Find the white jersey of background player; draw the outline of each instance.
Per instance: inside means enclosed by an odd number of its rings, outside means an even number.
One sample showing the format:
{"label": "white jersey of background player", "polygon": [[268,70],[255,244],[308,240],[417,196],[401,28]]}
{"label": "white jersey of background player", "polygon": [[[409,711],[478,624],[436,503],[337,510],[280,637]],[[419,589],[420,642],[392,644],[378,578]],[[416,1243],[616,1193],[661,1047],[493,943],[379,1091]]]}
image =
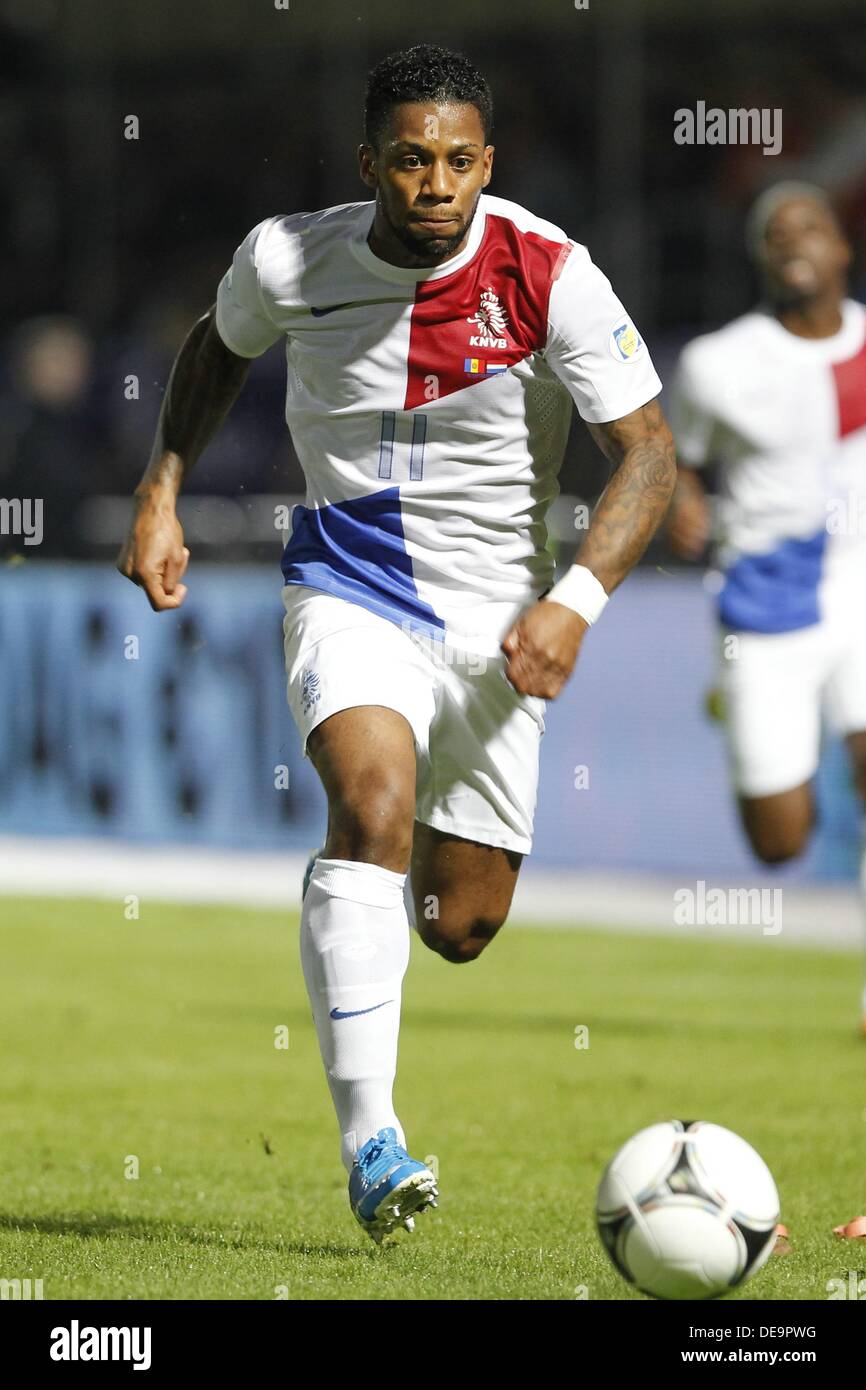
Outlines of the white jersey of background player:
{"label": "white jersey of background player", "polygon": [[[482,193],[492,173],[491,102],[487,83],[464,57],[427,45],[385,59],[369,77],[360,175],[376,200],[264,220],[244,240],[219,288],[216,309],[190,334],[173,371],[153,460],[138,491],[139,508],[119,564],[159,608],[178,606],[187,557],[173,507],[181,479],[236,397],[250,360],[282,339],[288,363],[287,418],[308,485],[305,504],[295,509],[283,561],[288,699],[304,744],[328,795],[328,842],[308,870],[301,920],[301,960],[339,1129],[352,1211],[376,1241],[435,1199],[434,1174],[409,1154],[393,1102],[402,982],[411,945],[404,893],[409,863],[419,936],[448,962],[477,958],[507,916],[522,857],[531,844],[545,699],[556,697],[574,666],[585,631],[641,554],[667,509],[676,476],[671,437],[655,399],[661,386],[639,332],[586,250],[557,228],[512,203]],[[544,520],[564,451],[572,401],[616,469],[587,531],[578,563],[554,588]]]}
{"label": "white jersey of background player", "polygon": [[[722,576],[718,604],[723,635],[736,635],[736,643],[723,642],[719,683],[741,816],[755,853],[767,863],[780,863],[803,852],[815,820],[811,783],[819,761],[822,713],[846,739],[859,793],[866,802],[866,309],[844,296],[850,249],[823,192],[806,185],[781,184],[761,195],[749,218],[749,243],[766,290],[766,305],[687,345],[674,382],[673,426],[681,468],[667,535],[681,555],[697,558],[709,537],[708,511],[696,469],[710,462],[718,465],[718,517],[716,559]],[[866,990],[861,1017],[866,1034]],[[866,856],[861,875],[866,896]]]}

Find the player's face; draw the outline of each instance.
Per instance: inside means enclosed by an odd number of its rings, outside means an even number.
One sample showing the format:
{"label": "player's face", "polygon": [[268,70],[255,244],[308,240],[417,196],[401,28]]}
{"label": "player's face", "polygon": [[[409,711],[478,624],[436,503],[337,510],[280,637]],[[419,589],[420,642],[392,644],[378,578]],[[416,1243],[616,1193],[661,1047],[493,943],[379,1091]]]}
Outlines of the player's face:
{"label": "player's face", "polygon": [[831,212],[820,203],[806,197],[792,199],[782,204],[772,216],[766,229],[761,268],[772,297],[778,303],[791,303],[816,297],[836,286],[842,292],[845,272],[850,260],[850,249]]}
{"label": "player's face", "polygon": [[390,260],[413,266],[435,265],[459,251],[467,236],[481,191],[489,183],[492,171],[493,146],[485,146],[483,125],[477,108],[468,104],[405,103],[393,107],[377,149],[364,144],[359,151],[361,175],[367,186],[376,189],[377,212],[373,230],[374,246]]}

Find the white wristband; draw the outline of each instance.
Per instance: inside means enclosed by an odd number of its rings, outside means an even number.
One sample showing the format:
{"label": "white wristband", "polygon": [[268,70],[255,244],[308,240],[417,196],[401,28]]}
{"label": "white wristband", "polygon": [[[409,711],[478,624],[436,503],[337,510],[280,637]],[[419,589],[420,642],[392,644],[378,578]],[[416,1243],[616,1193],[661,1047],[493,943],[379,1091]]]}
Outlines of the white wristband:
{"label": "white wristband", "polygon": [[587,567],[573,564],[561,580],[553,586],[549,593],[545,596],[547,600],[559,603],[578,613],[588,625],[592,625],[599,617],[608,601],[608,595],[597,578]]}

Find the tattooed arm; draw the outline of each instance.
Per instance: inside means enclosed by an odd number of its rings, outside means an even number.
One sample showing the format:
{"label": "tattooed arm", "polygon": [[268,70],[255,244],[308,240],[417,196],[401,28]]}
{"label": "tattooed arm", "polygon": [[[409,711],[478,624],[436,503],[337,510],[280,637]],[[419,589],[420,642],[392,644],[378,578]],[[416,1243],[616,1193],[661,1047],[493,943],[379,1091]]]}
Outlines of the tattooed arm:
{"label": "tattooed arm", "polygon": [[[642,555],[667,512],[676,480],[676,463],[672,436],[656,399],[618,420],[587,426],[615,470],[594,511],[592,521],[575,563],[591,570],[609,595],[623,580]],[[551,699],[559,693],[573,669],[588,624],[570,608],[543,598],[521,615],[501,645],[508,659],[506,675],[517,692]]]}
{"label": "tattooed arm", "polygon": [[655,398],[640,409],[620,419],[601,425],[588,424],[588,429],[615,470],[594,511],[591,526],[575,562],[591,569],[609,594],[619,585],[643,554],[667,512],[677,475],[673,439],[658,402]]}

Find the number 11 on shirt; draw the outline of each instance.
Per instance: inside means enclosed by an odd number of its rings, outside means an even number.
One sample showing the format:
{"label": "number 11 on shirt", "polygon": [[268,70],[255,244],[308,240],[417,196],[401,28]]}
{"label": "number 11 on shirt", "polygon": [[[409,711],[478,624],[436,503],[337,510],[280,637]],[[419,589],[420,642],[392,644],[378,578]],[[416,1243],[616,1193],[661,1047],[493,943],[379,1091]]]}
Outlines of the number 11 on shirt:
{"label": "number 11 on shirt", "polygon": [[[397,417],[398,411],[382,411],[379,447],[378,478],[391,479],[394,459]],[[412,432],[409,450],[409,479],[415,481],[420,480],[423,476],[424,450],[427,431],[427,415],[420,412],[414,412],[411,417],[412,421]]]}

